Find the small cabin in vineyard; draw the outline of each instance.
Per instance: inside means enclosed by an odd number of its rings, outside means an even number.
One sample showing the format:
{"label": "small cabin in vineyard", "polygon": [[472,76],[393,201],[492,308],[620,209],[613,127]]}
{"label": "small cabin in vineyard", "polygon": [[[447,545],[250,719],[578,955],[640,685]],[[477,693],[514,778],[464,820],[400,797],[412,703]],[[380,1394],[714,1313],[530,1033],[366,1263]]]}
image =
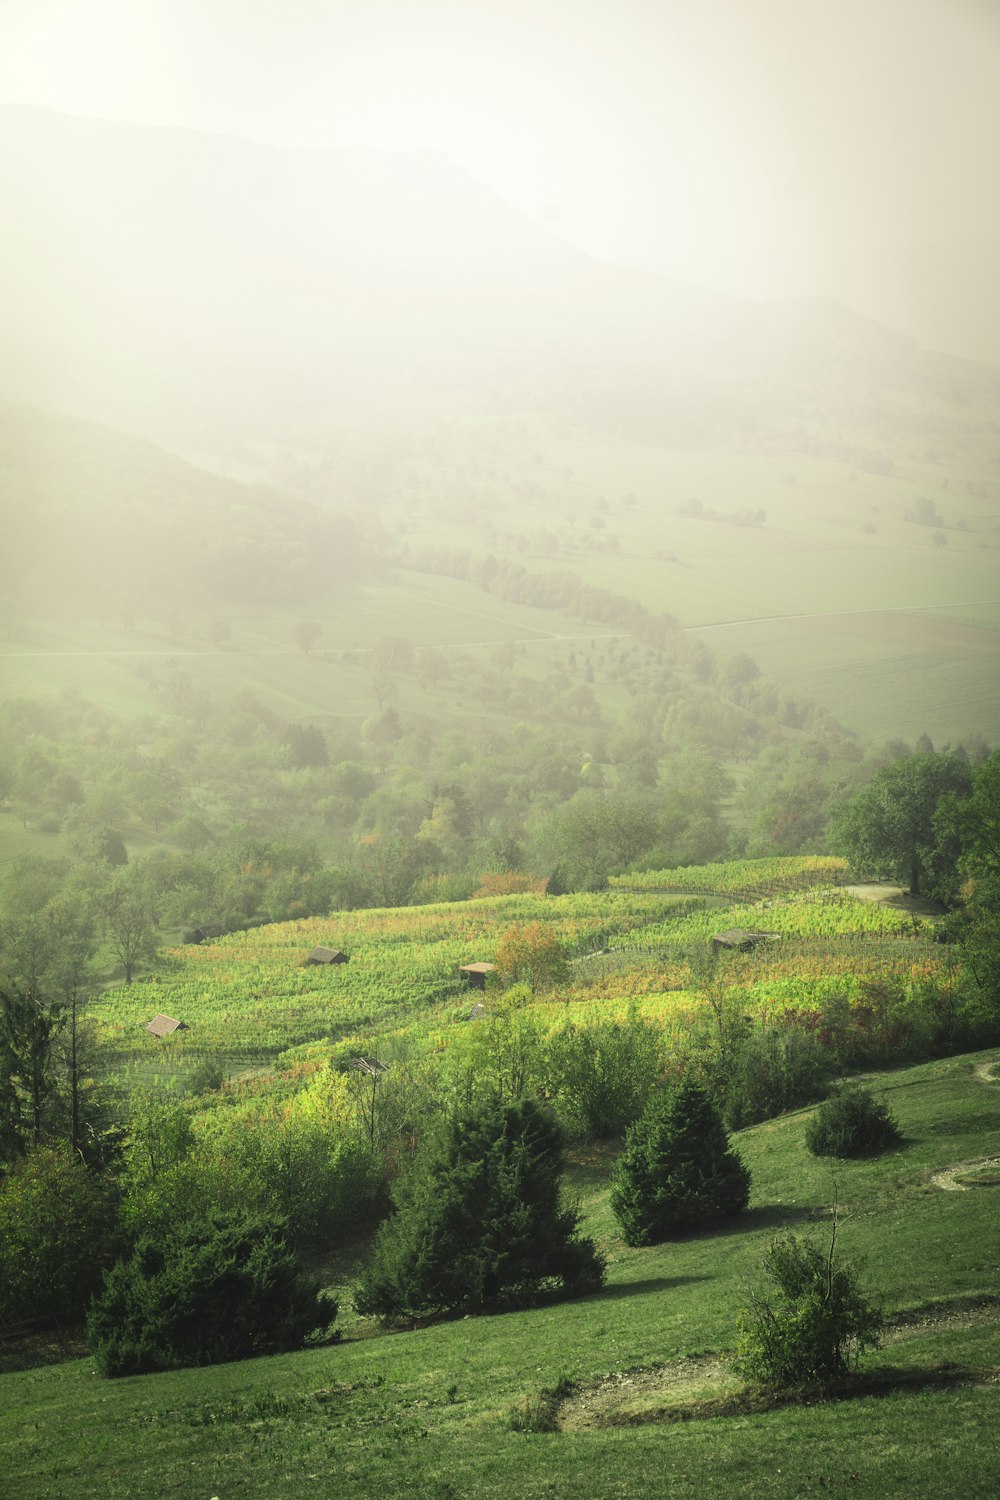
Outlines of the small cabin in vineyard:
{"label": "small cabin in vineyard", "polygon": [[333,965],[348,963],[348,955],[341,951],[318,945],[302,962],[302,966],[317,965]]}
{"label": "small cabin in vineyard", "polygon": [[204,924],[184,934],[184,941],[193,944],[200,944],[218,937],[225,935],[226,929],[222,924]]}
{"label": "small cabin in vineyard", "polygon": [[148,1024],[146,1028],[150,1034],[162,1038],[180,1030],[189,1029],[183,1021],[161,1013],[154,1016]]}
{"label": "small cabin in vineyard", "polygon": [[459,973],[472,988],[485,989],[487,974],[494,972],[496,968],[495,964],[488,962],[475,962],[460,967]]}
{"label": "small cabin in vineyard", "polygon": [[779,934],[743,929],[732,929],[712,936],[712,947],[716,952],[729,951],[752,952],[759,943],[774,941],[779,938]]}

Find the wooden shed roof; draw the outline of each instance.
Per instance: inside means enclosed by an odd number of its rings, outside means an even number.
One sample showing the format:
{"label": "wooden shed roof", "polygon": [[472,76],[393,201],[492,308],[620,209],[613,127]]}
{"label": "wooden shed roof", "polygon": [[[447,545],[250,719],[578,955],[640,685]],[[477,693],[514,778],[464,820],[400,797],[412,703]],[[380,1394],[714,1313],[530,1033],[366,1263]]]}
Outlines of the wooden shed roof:
{"label": "wooden shed roof", "polygon": [[477,961],[460,967],[460,973],[479,973],[483,974],[495,971],[496,965],[492,963],[488,962]]}
{"label": "wooden shed roof", "polygon": [[342,951],[318,945],[303,961],[304,965],[342,964],[348,962],[348,956]]}
{"label": "wooden shed roof", "polygon": [[186,1023],[161,1013],[154,1016],[147,1025],[147,1031],[156,1036],[163,1037],[181,1029],[188,1029]]}

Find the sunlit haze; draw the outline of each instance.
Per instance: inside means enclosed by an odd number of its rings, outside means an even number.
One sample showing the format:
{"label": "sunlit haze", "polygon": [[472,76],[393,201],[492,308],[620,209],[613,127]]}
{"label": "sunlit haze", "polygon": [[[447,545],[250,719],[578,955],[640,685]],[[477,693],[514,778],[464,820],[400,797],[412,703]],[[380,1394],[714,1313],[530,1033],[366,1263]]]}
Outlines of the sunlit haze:
{"label": "sunlit haze", "polygon": [[0,16],[0,101],[40,103],[71,114],[220,132],[271,143],[439,151],[563,238],[602,258],[663,271],[704,286],[758,298],[830,295],[935,347],[1000,364],[1000,306],[992,282],[1000,247],[1000,196],[995,189],[995,153],[1000,134],[1000,7],[991,0],[520,0],[471,4],[466,0],[285,0],[50,0],[8,0]]}

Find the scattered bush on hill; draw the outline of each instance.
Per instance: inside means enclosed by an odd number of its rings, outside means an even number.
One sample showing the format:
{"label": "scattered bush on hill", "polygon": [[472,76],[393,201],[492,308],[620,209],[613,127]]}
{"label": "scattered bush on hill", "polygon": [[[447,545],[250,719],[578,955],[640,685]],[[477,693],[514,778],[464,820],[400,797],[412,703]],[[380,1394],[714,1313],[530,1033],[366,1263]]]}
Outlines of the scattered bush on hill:
{"label": "scattered bush on hill", "polygon": [[277,1217],[236,1212],[184,1225],[168,1238],[141,1236],[130,1258],[118,1262],[109,1273],[103,1292],[92,1303],[87,1323],[88,1339],[101,1373],[114,1376],[225,1362],[300,1348],[311,1332],[329,1329],[336,1315],[336,1305],[299,1271],[285,1221]]}
{"label": "scattered bush on hill", "polygon": [[808,1148],[814,1155],[845,1158],[877,1154],[900,1139],[900,1135],[897,1124],[887,1105],[875,1099],[869,1090],[859,1086],[847,1086],[841,1088],[822,1104],[807,1125],[806,1140]]}
{"label": "scattered bush on hill", "polygon": [[751,1291],[748,1306],[740,1313],[736,1367],[753,1383],[773,1390],[836,1382],[852,1373],[862,1352],[879,1345],[883,1320],[880,1312],[862,1292],[855,1269],[836,1263],[836,1226],[834,1222],[829,1248],[790,1235],[777,1238],[764,1256],[764,1286]]}
{"label": "scattered bush on hill", "polygon": [[625,1148],[612,1170],[610,1202],[627,1244],[636,1246],[650,1245],[747,1208],[751,1174],[737,1153],[730,1148],[720,1113],[703,1088],[687,1079],[673,1089],[654,1096],[639,1119],[628,1130]]}
{"label": "scattered bush on hill", "polygon": [[560,1205],[560,1180],[563,1158],[559,1128],[551,1114],[534,1100],[525,1099],[508,1105],[492,1100],[458,1109],[439,1122],[393,1190],[396,1211],[378,1233],[371,1263],[354,1297],[359,1312],[389,1319],[523,1305],[549,1295],[583,1295],[603,1285],[604,1266],[591,1241],[577,1237],[578,1213]]}
{"label": "scattered bush on hill", "polygon": [[547,990],[564,981],[568,974],[568,964],[553,930],[540,922],[536,921],[523,926],[519,925],[508,928],[501,937],[496,950],[496,969],[500,978],[508,982],[524,982],[534,990]]}

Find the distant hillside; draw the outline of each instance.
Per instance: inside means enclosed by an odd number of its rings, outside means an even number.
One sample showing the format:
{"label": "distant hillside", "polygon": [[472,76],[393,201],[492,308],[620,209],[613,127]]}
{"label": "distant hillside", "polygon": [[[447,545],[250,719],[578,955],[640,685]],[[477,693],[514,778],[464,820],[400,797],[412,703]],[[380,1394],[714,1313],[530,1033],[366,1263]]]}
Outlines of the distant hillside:
{"label": "distant hillside", "polygon": [[24,611],[41,614],[79,603],[113,612],[123,601],[141,601],[144,612],[194,605],[223,608],[240,603],[284,603],[358,574],[359,546],[351,522],[262,486],[247,486],[209,474],[143,441],[83,421],[32,408],[0,403],[0,505],[8,518],[0,567],[0,593]]}

